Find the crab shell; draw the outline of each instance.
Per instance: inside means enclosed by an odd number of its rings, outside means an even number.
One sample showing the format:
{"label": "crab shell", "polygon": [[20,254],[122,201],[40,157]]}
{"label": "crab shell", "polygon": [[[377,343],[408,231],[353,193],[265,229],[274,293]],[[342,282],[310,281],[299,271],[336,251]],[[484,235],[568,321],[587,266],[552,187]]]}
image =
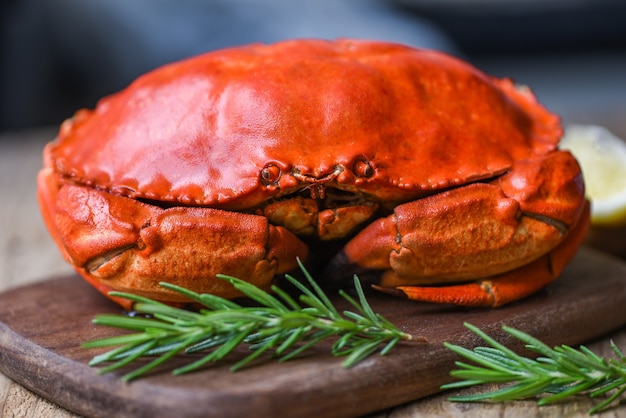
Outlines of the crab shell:
{"label": "crab shell", "polygon": [[[296,260],[330,252],[340,244],[332,268],[379,270],[384,273],[381,286],[411,298],[472,305],[496,305],[527,296],[554,280],[577,249],[589,221],[580,168],[569,152],[557,150],[562,131],[558,117],[539,105],[530,90],[507,79],[493,79],[464,62],[441,53],[381,42],[297,40],[270,45],[252,45],[213,52],[162,67],[139,78],[123,91],[102,99],[94,110],[81,110],[62,124],[57,138],[46,146],[37,188],[44,220],[67,261],[104,294],[117,289],[173,303],[185,300],[158,285],[163,281],[230,298],[239,294],[215,274],[239,276],[267,290],[276,276],[296,268]],[[414,285],[469,282],[465,285],[425,288],[436,296],[420,296]],[[514,284],[499,291],[495,283],[503,279]],[[473,289],[475,279],[481,280],[478,300]]]}

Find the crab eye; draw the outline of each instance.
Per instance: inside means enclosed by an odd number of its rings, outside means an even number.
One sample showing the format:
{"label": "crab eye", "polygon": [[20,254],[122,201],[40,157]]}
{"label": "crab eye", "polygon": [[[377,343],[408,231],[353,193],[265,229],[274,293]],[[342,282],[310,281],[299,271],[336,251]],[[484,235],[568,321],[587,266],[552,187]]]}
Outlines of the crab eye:
{"label": "crab eye", "polygon": [[280,168],[274,164],[267,164],[261,171],[260,175],[260,179],[263,184],[267,186],[276,184],[280,178],[282,173]]}
{"label": "crab eye", "polygon": [[356,176],[362,178],[368,178],[374,175],[374,169],[372,165],[369,161],[363,159],[359,159],[354,162],[353,167],[353,171]]}

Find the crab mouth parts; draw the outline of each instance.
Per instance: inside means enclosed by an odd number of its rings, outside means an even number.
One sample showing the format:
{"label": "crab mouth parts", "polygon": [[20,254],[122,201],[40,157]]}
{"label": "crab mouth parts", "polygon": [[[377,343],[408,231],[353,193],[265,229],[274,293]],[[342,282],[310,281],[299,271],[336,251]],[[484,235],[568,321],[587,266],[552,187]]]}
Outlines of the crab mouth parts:
{"label": "crab mouth parts", "polygon": [[260,206],[263,208],[285,204],[285,202],[303,202],[306,206],[315,207],[316,212],[321,212],[327,210],[337,210],[355,207],[367,206],[369,207],[374,206],[379,207],[378,203],[361,194],[331,186],[316,183],[306,185],[299,189],[267,201]]}
{"label": "crab mouth parts", "polygon": [[379,204],[367,199],[363,196],[352,192],[316,184],[310,184],[296,191],[277,199],[266,202],[263,206],[256,209],[255,213],[266,217],[271,224],[284,227],[298,236],[317,238],[324,241],[345,238],[351,235],[361,228],[364,223],[377,215]]}
{"label": "crab mouth parts", "polygon": [[312,184],[306,186],[297,192],[290,195],[288,197],[300,196],[312,199],[317,202],[318,207],[322,210],[327,209],[334,209],[344,207],[367,205],[373,204],[373,202],[367,199],[363,195],[333,187],[328,187],[321,184]]}

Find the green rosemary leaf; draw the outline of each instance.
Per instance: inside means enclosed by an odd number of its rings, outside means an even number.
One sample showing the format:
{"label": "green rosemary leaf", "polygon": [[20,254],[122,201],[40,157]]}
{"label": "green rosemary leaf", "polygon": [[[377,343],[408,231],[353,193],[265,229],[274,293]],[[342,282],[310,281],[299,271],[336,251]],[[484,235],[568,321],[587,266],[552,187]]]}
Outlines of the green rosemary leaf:
{"label": "green rosemary leaf", "polygon": [[[548,346],[541,341],[535,338],[528,334],[514,328],[504,325],[502,328],[503,330],[521,341],[525,343],[527,348],[544,355],[549,358],[555,359],[559,357],[558,356],[553,349]],[[491,345],[492,342],[486,339]],[[467,327],[471,330],[473,328]]]}
{"label": "green rosemary leaf", "polygon": [[378,316],[376,315],[367,301],[360,283],[356,275],[355,275],[353,280],[360,304],[362,312],[366,315],[365,316],[371,320],[373,324],[380,325],[378,320]]}
{"label": "green rosemary leaf", "polygon": [[[598,363],[606,364],[606,360],[589,349],[586,346],[582,345],[579,348],[580,350]],[[565,346],[561,346],[564,348],[571,349],[571,347]]]}
{"label": "green rosemary leaf", "polygon": [[162,304],[158,303],[158,304],[147,302],[137,302],[133,307],[136,312],[150,315],[153,318],[162,321],[168,322],[173,324],[182,325],[186,323],[193,324],[198,320],[199,316],[196,312],[186,311]]}
{"label": "green rosemary leaf", "polygon": [[304,267],[300,260],[298,258],[298,263],[304,275],[313,291],[309,289],[295,278],[289,274],[285,275],[286,279],[302,293],[299,299],[301,302],[315,308],[319,311],[319,315],[329,318],[338,318],[340,317],[339,313],[323,291]]}
{"label": "green rosemary leaf", "polygon": [[[468,380],[460,380],[445,384],[440,387],[440,389],[445,390],[461,389],[473,386],[484,384],[484,379],[478,379],[472,380],[466,379]],[[461,395],[451,396],[447,399],[451,401],[464,402],[472,402],[467,397],[472,397],[477,395],[481,397],[480,399],[489,399],[489,396],[491,396],[491,391],[486,393],[482,393],[469,395]]]}
{"label": "green rosemary leaf", "polygon": [[332,331],[334,330],[323,330],[316,333],[310,335],[307,343],[300,346],[291,351],[286,354],[281,356],[279,359],[280,362],[284,362],[294,358],[312,347],[336,334]]}
{"label": "green rosemary leaf", "polygon": [[277,299],[265,291],[243,280],[229,276],[221,275],[219,276],[230,283],[238,290],[251,299],[264,306],[275,309],[281,312],[289,311],[287,307]]}
{"label": "green rosemary leaf", "polygon": [[[356,300],[350,295],[342,289],[340,291],[339,289],[339,294],[355,308],[360,314],[359,316],[362,316],[364,319],[366,315],[362,308]],[[358,314],[352,313],[353,315],[357,315]]]}
{"label": "green rosemary leaf", "polygon": [[[208,363],[218,361],[222,359],[232,352],[250,332],[250,327],[241,330],[237,335],[226,338],[220,339],[219,343],[214,345],[220,347],[196,361],[173,370],[172,374],[178,375],[190,372],[198,369]],[[186,352],[190,352],[189,348]]]}
{"label": "green rosemary leaf", "polygon": [[130,330],[144,330],[148,328],[176,331],[178,328],[177,326],[160,320],[136,317],[132,317],[116,314],[102,314],[96,316],[92,322],[98,325],[102,325]]}
{"label": "green rosemary leaf", "polygon": [[560,390],[556,393],[538,400],[538,405],[547,405],[555,403],[579,394],[588,390],[594,387],[597,383],[596,381],[590,380],[588,381],[580,381],[579,383],[568,386]]}
{"label": "green rosemary leaf", "polygon": [[229,368],[233,372],[237,371],[251,363],[254,360],[259,357],[268,350],[273,347],[269,345],[265,345],[255,350],[249,355],[243,359],[239,361]]}
{"label": "green rosemary leaf", "polygon": [[613,377],[624,379],[626,380],[626,365],[623,361],[619,361],[619,362],[612,359],[608,361],[611,366],[611,371],[612,371],[614,375]]}
{"label": "green rosemary leaf", "polygon": [[111,362],[117,359],[129,356],[125,353],[132,353],[135,348],[141,349],[142,344],[149,343],[152,341],[150,340],[146,340],[144,341],[139,341],[122,346],[99,355],[93,357],[89,363],[90,366],[96,366],[107,362]]}
{"label": "green rosemary leaf", "polygon": [[90,341],[80,344],[84,348],[96,348],[107,347],[126,344],[139,343],[144,342],[148,340],[155,339],[147,334],[139,333],[134,334],[130,334],[104,338]]}
{"label": "green rosemary leaf", "polygon": [[[235,310],[241,308],[241,306],[235,302],[220,297],[215,295],[209,294],[199,294],[197,301],[209,310]],[[204,310],[200,310],[201,314]]]}
{"label": "green rosemary leaf", "polygon": [[366,322],[366,318],[363,316],[350,311],[343,311],[344,316],[357,323],[362,323]]}
{"label": "green rosemary leaf", "polygon": [[[490,383],[506,383],[518,380],[519,376],[509,373],[504,373],[500,371],[491,370],[482,368],[475,369],[471,369],[457,370],[450,374],[454,377],[465,380],[484,380],[488,379]],[[449,388],[449,385],[444,388]]]}
{"label": "green rosemary leaf", "polygon": [[[519,369],[521,366],[519,359],[512,359],[507,357],[506,353],[502,352],[501,350],[490,347],[475,347],[474,352],[479,355],[486,360],[489,360],[500,365],[508,370],[512,370]],[[526,373],[526,370],[523,371]]]}
{"label": "green rosemary leaf", "polygon": [[276,348],[276,355],[280,356],[287,352],[297,343],[302,340],[310,329],[309,327],[301,327],[289,331],[287,336],[284,340],[279,347]]}
{"label": "green rosemary leaf", "polygon": [[411,340],[415,342],[427,342],[426,338],[422,336],[414,336],[401,331],[395,327],[395,325],[386,318],[379,314],[376,314],[378,320],[378,324],[382,331],[386,333],[390,331],[386,331],[396,329],[401,335],[401,339]]}
{"label": "green rosemary leaf", "polygon": [[183,287],[165,282],[160,282],[160,286],[178,293],[192,300],[193,300],[206,307],[213,310],[217,310],[236,309],[240,307],[237,303],[211,294],[199,294]]}
{"label": "green rosemary leaf", "polygon": [[273,292],[277,295],[293,310],[297,311],[301,309],[300,305],[292,298],[289,294],[279,287],[275,285],[274,284],[271,288],[272,292]]}
{"label": "green rosemary leaf", "polygon": [[135,347],[133,354],[125,356],[120,360],[111,364],[110,365],[99,370],[99,374],[104,374],[118,369],[132,362],[141,357],[148,351],[157,344],[157,341],[148,341],[145,343]]}
{"label": "green rosemary leaf", "polygon": [[137,295],[130,293],[114,291],[110,291],[108,295],[113,296],[125,299],[136,302],[144,302],[156,304],[161,304],[161,302],[155,301],[149,298]]}
{"label": "green rosemary leaf", "polygon": [[384,348],[380,351],[380,355],[383,356],[388,354],[395,345],[399,342],[401,338],[399,336],[390,340]]}
{"label": "green rosemary leaf", "polygon": [[626,382],[621,382],[622,386],[617,390],[616,390],[614,394],[610,396],[605,400],[589,410],[589,414],[595,414],[602,411],[606,409],[623,394],[626,390]]}
{"label": "green rosemary leaf", "polygon": [[327,318],[337,318],[332,310],[329,310],[327,306],[319,299],[313,295],[313,297],[307,294],[303,294],[305,295],[301,295],[299,299],[301,303],[307,306],[312,309],[316,316]]}
{"label": "green rosemary leaf", "polygon": [[609,379],[603,382],[602,382],[589,393],[590,398],[597,397],[606,394],[606,393],[619,388],[626,385],[626,380],[622,379]]}
{"label": "green rosemary leaf", "polygon": [[626,359],[626,358],[623,353],[617,346],[612,339],[610,342],[610,346],[613,351],[620,361],[625,361]]}
{"label": "green rosemary leaf", "polygon": [[206,333],[204,339],[197,343],[187,348],[186,351],[188,353],[193,353],[203,351],[205,351],[224,344],[230,340],[230,335],[226,334],[222,335],[215,335],[212,329],[208,329]]}
{"label": "green rosemary leaf", "polygon": [[498,395],[493,397],[493,400],[497,402],[507,401],[511,399],[524,399],[534,397],[541,393],[544,393],[552,387],[551,381],[549,377],[534,377],[536,378],[521,381],[515,385],[503,388]]}
{"label": "green rosemary leaf", "polygon": [[236,333],[224,344],[215,350],[212,354],[215,361],[221,360],[233,351],[249,334],[255,325],[256,324],[249,324],[243,327]]}
{"label": "green rosemary leaf", "polygon": [[354,337],[354,333],[347,333],[342,336],[333,344],[332,349],[332,353],[341,353],[345,349],[349,350],[346,352],[348,353],[350,352]]}
{"label": "green rosemary leaf", "polygon": [[503,372],[510,372],[511,368],[506,365],[504,365],[500,362],[493,359],[480,354],[480,352],[473,351],[460,346],[455,345],[447,343],[444,343],[444,346],[459,355],[465,358],[483,366],[488,369],[490,368],[496,370]]}
{"label": "green rosemary leaf", "polygon": [[[322,289],[316,282],[306,269],[304,265],[301,260],[297,257],[297,262],[303,274],[319,299],[327,307],[329,314],[328,316],[332,318],[340,318],[340,316],[333,304]],[[292,278],[290,280],[292,283],[296,280]]]}
{"label": "green rosemary leaf", "polygon": [[368,342],[363,343],[359,345],[353,349],[349,351],[349,355],[343,363],[343,367],[350,368],[363,360],[368,357],[372,354],[377,351],[378,347],[381,342],[379,339],[375,339]]}

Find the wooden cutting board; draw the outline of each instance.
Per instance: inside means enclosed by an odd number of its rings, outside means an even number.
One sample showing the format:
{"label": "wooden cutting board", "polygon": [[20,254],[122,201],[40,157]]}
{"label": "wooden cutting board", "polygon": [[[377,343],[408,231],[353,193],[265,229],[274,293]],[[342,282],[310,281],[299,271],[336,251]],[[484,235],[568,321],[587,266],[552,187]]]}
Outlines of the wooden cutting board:
{"label": "wooden cutting board", "polygon": [[350,370],[341,368],[341,359],[330,357],[323,347],[295,360],[281,364],[266,360],[236,373],[229,372],[227,361],[192,374],[174,377],[168,373],[180,360],[145,378],[128,383],[121,382],[119,374],[100,375],[86,364],[99,351],[80,348],[80,342],[120,333],[113,329],[92,325],[91,320],[96,314],[118,312],[118,308],[97,293],[77,276],[62,277],[8,291],[0,295],[0,371],[34,392],[72,411],[91,417],[233,417],[253,415],[257,417],[355,416],[377,411],[438,392],[440,385],[450,381],[449,373],[458,357],[441,345],[445,341],[470,347],[483,343],[462,326],[465,321],[478,326],[503,342],[521,351],[520,344],[499,329],[506,324],[533,334],[551,345],[562,344],[577,345],[607,333],[626,323],[626,264],[607,255],[583,248],[560,279],[534,297],[496,309],[470,309],[416,303],[373,293],[367,296],[373,307],[407,332],[428,338],[426,343],[404,343],[394,348],[388,356],[373,356]]}

